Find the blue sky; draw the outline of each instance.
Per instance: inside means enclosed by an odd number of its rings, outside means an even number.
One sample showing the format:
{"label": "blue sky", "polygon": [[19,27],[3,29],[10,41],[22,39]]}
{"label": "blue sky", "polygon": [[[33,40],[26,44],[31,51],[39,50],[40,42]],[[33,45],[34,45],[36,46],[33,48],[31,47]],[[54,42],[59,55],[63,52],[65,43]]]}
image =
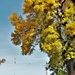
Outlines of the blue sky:
{"label": "blue sky", "polygon": [[[22,56],[21,53],[21,48],[18,46],[13,45],[11,41],[11,32],[13,32],[14,28],[11,24],[9,19],[8,18],[11,14],[13,12],[17,12],[18,14],[23,16],[24,18],[25,16],[26,15],[22,15],[22,10],[23,0],[1,0],[0,3],[0,59],[5,58],[6,60],[6,62],[0,66],[0,75],[36,75],[34,74],[39,75],[37,74],[41,75],[45,75],[45,68],[46,67],[42,66],[46,64],[46,61],[48,61],[48,58],[46,54],[42,52],[41,53],[38,46],[36,46],[36,51],[33,52],[35,53],[30,56]],[[14,61],[16,61],[16,64],[14,64]],[[17,60],[14,60],[14,56],[16,59]]]}

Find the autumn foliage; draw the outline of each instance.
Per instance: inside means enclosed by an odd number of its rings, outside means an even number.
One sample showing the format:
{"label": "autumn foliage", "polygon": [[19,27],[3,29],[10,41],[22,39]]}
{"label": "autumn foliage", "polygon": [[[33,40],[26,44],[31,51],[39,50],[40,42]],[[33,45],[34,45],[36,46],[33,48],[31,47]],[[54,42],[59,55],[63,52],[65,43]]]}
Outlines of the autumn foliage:
{"label": "autumn foliage", "polygon": [[24,0],[23,8],[22,11],[24,15],[25,13],[26,17],[24,20],[21,15],[20,17],[17,13],[13,12],[9,18],[11,20],[11,24],[15,27],[14,31],[11,35],[13,43],[13,44],[17,45],[21,45],[22,51],[23,56],[25,53],[25,55],[30,54],[32,53],[36,44],[37,43],[38,43],[41,50],[42,51],[48,54],[48,55],[50,59],[48,64],[49,64],[48,68],[52,70],[53,71],[55,71],[52,74],[56,73],[58,75],[67,75],[68,71],[68,69],[70,68],[66,67],[68,61],[72,60],[72,62],[75,58],[75,5],[74,0],[67,0],[69,1],[65,0]]}

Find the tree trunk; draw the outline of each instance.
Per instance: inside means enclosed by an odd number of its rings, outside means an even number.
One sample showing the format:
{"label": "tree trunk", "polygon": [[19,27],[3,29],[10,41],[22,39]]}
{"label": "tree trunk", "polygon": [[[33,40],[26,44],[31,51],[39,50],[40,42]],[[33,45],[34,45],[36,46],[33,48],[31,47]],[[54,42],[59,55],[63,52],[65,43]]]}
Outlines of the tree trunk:
{"label": "tree trunk", "polygon": [[72,59],[68,61],[67,60],[66,65],[68,73],[68,75],[75,75],[75,60],[74,62],[75,59]]}

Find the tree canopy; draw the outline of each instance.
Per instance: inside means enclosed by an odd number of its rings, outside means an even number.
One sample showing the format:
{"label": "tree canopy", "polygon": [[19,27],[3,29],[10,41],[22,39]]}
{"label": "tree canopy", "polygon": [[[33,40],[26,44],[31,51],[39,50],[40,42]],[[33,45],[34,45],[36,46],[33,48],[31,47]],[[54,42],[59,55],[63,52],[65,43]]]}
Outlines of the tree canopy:
{"label": "tree canopy", "polygon": [[22,50],[22,54],[24,55],[31,54],[34,50],[34,46],[35,48],[36,44],[39,44],[40,50],[48,54],[48,56],[50,59],[48,63],[48,69],[52,70],[53,72],[52,74],[56,73],[58,75],[67,75],[68,71],[67,62],[71,61],[69,60],[74,60],[75,58],[75,1],[73,0],[24,0],[23,8],[22,11],[24,15],[25,13],[26,17],[24,20],[20,14],[20,16],[15,12],[12,13],[9,18],[11,20],[11,24],[15,27],[14,30],[14,31],[11,35],[13,44],[18,45],[20,45]]}

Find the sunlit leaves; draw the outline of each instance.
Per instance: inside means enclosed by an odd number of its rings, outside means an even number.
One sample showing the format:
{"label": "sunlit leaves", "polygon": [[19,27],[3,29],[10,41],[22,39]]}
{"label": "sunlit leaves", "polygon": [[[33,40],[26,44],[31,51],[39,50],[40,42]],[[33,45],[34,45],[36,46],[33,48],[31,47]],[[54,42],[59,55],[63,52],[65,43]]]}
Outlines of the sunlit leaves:
{"label": "sunlit leaves", "polygon": [[72,22],[68,24],[66,24],[66,33],[71,36],[75,35],[75,21]]}
{"label": "sunlit leaves", "polygon": [[41,45],[42,49],[49,53],[49,51],[53,50],[51,51],[54,53],[59,52],[61,50],[62,46],[61,41],[59,39],[58,41],[59,35],[53,27],[54,26],[50,26],[43,31],[41,32],[43,32],[41,36]]}
{"label": "sunlit leaves", "polygon": [[20,15],[19,17],[17,13],[12,13],[12,15],[8,18],[12,21],[11,22],[15,27],[14,33],[11,34],[13,43],[16,45],[20,45],[21,43],[22,47],[21,45],[22,50],[22,54],[29,54],[27,53],[32,54],[30,53],[34,50],[33,49],[32,45],[35,39],[38,32],[37,31],[38,28],[37,23],[36,21],[32,21],[28,19],[25,21],[24,21]]}
{"label": "sunlit leaves", "polygon": [[65,8],[64,15],[64,21],[69,21],[74,19],[75,9],[75,8],[74,4],[70,2],[68,6]]}
{"label": "sunlit leaves", "polygon": [[[23,56],[25,53],[25,55],[30,54],[33,52],[34,48],[35,47],[34,42],[40,40],[39,41],[40,47],[41,51],[46,52],[48,55],[50,59],[49,61],[49,65],[57,75],[67,75],[67,71],[64,70],[66,62],[65,64],[65,62],[72,59],[75,59],[75,6],[73,2],[71,1],[73,0],[67,0],[69,1],[65,0],[24,0],[23,9],[22,8],[23,14],[27,15],[26,16],[26,19],[23,19],[21,15],[20,17],[17,13],[12,13],[12,15],[8,18],[12,21],[11,22],[15,28],[13,33],[11,34],[13,43],[16,45],[21,45],[22,52]],[[38,35],[40,38],[37,37]],[[39,39],[37,40],[36,38],[37,38]]]}
{"label": "sunlit leaves", "polygon": [[46,2],[50,4],[54,4],[55,2],[55,0],[47,0]]}

